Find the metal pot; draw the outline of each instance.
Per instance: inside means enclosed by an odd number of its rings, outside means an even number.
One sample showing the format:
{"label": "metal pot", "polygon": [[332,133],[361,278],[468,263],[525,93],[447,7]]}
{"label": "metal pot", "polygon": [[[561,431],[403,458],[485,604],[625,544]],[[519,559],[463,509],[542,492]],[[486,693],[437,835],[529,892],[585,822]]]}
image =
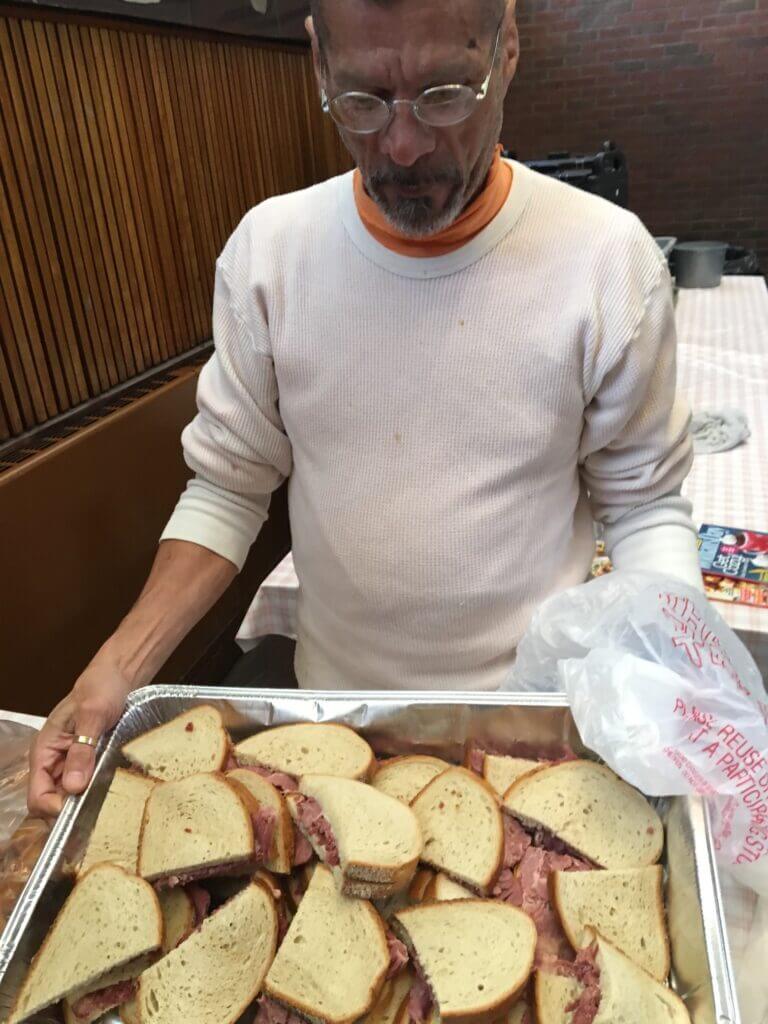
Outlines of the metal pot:
{"label": "metal pot", "polygon": [[679,243],[674,249],[676,281],[679,288],[714,288],[720,285],[723,272],[727,247],[723,242],[704,242]]}

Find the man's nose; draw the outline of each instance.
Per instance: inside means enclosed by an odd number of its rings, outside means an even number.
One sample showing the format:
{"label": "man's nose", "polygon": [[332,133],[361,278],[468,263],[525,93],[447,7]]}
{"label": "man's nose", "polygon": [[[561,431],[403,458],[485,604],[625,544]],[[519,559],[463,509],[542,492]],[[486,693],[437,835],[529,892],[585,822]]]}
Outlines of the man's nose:
{"label": "man's nose", "polygon": [[388,127],[381,134],[380,146],[382,153],[391,159],[393,163],[405,167],[411,167],[422,157],[434,151],[435,147],[434,132],[427,126],[420,122],[411,108],[405,104],[397,104],[394,108],[393,118]]}

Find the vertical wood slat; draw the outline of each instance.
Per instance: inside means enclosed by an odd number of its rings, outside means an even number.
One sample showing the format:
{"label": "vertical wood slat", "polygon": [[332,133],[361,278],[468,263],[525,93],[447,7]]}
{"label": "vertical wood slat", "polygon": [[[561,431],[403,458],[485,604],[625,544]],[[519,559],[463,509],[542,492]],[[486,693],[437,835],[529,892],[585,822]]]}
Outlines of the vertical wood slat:
{"label": "vertical wood slat", "polygon": [[229,234],[251,206],[274,194],[304,187],[347,168],[350,164],[333,127],[320,111],[309,53],[178,35],[137,32],[121,24],[105,26],[0,15],[0,441],[13,437],[208,338],[215,261]]}

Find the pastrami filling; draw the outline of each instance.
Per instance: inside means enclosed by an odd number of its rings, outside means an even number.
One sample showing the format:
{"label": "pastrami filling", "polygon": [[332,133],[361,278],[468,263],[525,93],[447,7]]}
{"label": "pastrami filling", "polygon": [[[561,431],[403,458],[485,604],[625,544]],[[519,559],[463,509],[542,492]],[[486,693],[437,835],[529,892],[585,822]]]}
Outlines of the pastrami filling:
{"label": "pastrami filling", "polygon": [[307,1024],[302,1018],[292,1011],[284,1007],[267,996],[263,996],[258,1000],[257,1007],[257,1013],[253,1024]]}
{"label": "pastrami filling", "polygon": [[104,988],[83,996],[72,1005],[72,1010],[75,1017],[80,1020],[85,1020],[105,1012],[128,1001],[134,996],[137,985],[136,980],[128,980]]}
{"label": "pastrami filling", "polygon": [[597,945],[594,943],[581,950],[573,962],[557,961],[552,964],[552,968],[557,974],[575,979],[581,984],[582,988],[577,998],[565,1007],[565,1011],[573,1014],[570,1024],[592,1024],[598,1012],[601,1000],[600,971],[596,963]]}
{"label": "pastrami filling", "polygon": [[395,976],[406,966],[409,961],[409,955],[405,944],[401,941],[388,929],[386,929],[386,937],[390,961],[386,977],[387,981]]}
{"label": "pastrami filling", "polygon": [[337,844],[330,824],[323,814],[319,803],[313,798],[298,794],[295,805],[299,826],[323,849],[325,862],[332,867],[340,864]]}
{"label": "pastrami filling", "polygon": [[283,793],[296,791],[298,787],[297,779],[287,773],[276,770],[260,765],[239,763],[234,757],[231,757],[226,770],[241,769],[253,772],[259,775]]}

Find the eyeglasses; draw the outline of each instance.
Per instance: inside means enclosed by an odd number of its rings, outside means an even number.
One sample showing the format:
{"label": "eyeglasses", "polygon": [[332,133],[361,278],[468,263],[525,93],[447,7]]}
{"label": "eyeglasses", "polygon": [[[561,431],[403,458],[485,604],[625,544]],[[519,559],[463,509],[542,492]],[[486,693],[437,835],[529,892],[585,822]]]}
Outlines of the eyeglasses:
{"label": "eyeglasses", "polygon": [[329,100],[324,88],[321,92],[322,110],[331,116],[338,126],[348,132],[362,135],[373,134],[383,130],[390,124],[397,106],[408,106],[419,121],[430,127],[441,128],[457,125],[468,119],[474,112],[478,104],[486,98],[495,66],[503,24],[503,20],[497,31],[490,68],[478,92],[468,85],[451,84],[430,88],[422,92],[415,100],[397,99],[386,100],[373,94],[357,91],[343,92]]}

